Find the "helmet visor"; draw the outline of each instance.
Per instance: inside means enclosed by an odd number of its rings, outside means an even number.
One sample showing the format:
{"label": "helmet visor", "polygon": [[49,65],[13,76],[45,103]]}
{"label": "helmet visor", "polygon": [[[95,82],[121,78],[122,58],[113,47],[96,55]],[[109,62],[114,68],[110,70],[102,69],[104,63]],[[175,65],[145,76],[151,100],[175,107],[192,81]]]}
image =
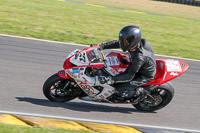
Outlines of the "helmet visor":
{"label": "helmet visor", "polygon": [[131,36],[127,38],[126,37],[126,41],[129,45],[130,44],[135,40],[136,36]]}
{"label": "helmet visor", "polygon": [[128,50],[132,47],[133,47],[132,44],[133,46],[132,42],[135,40],[135,36],[131,36],[127,38],[121,37],[119,37],[119,43],[121,47],[123,50],[123,51],[127,51]]}

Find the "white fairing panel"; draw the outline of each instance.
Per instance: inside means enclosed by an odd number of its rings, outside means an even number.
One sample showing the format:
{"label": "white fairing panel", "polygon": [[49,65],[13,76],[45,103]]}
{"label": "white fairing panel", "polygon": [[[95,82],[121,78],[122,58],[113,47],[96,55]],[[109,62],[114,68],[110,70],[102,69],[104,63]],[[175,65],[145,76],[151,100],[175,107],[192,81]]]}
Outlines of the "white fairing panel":
{"label": "white fairing panel", "polygon": [[112,74],[110,75],[115,76],[119,74],[116,70],[109,66],[105,68],[108,73],[109,71],[109,74]]}
{"label": "white fairing panel", "polygon": [[[112,66],[116,66],[120,65],[119,61],[117,56],[106,56],[106,66],[108,67],[105,68],[107,71],[108,72],[113,76],[115,76],[119,74],[119,72],[117,72],[114,68],[113,70]],[[109,52],[107,55],[110,54]]]}
{"label": "white fairing panel", "polygon": [[[100,84],[97,76],[95,77],[91,77],[86,75],[85,72],[87,66],[88,68],[88,65],[95,65],[104,64],[101,53],[100,55],[97,50],[91,49],[93,50],[88,50],[80,52],[81,51],[76,50],[70,53],[70,58],[70,62],[78,66],[76,68],[66,69],[65,72],[68,75],[73,78],[76,82],[86,94],[92,98],[92,100],[100,100],[105,99],[110,96],[115,92],[115,88],[107,84]],[[108,60],[112,61],[108,65],[107,63],[108,69],[112,74],[112,75],[116,75],[114,73],[118,74],[118,73],[113,71],[115,70],[108,66],[110,66],[119,64],[119,62],[116,55],[116,57],[108,59]],[[98,87],[99,86],[100,86],[104,88],[100,94],[100,90],[97,90],[99,89],[94,87]],[[71,57],[73,55],[75,56]]]}
{"label": "white fairing panel", "polygon": [[84,74],[86,67],[80,67],[82,68],[77,68],[67,69],[65,70],[68,75],[77,81],[84,82],[84,83],[87,82],[95,83],[94,80],[95,82],[95,77],[90,77]]}
{"label": "white fairing panel", "polygon": [[76,57],[76,55],[71,58],[70,61],[72,63],[76,65],[85,65],[89,64],[88,58],[87,58],[85,50],[84,52],[78,53]]}
{"label": "white fairing panel", "polygon": [[67,56],[66,60],[67,59],[76,53],[77,53],[81,50],[77,49],[73,51]]}
{"label": "white fairing panel", "polygon": [[[83,68],[78,68],[66,69],[65,72],[74,79],[75,79],[76,83],[81,87],[84,92],[93,98],[93,100],[101,100],[106,98],[110,96],[115,92],[115,88],[107,84],[101,85],[98,80],[98,77],[90,77],[84,74],[86,67],[81,67]],[[98,86],[98,85],[102,86],[104,88],[102,92],[99,94],[100,91],[94,88],[94,86]]]}
{"label": "white fairing panel", "polygon": [[67,74],[73,78],[82,89],[84,92],[90,96],[94,96],[100,92],[91,86],[91,85],[95,84],[96,78],[94,77],[90,77],[84,74],[86,67],[81,67],[83,68],[77,68],[67,69],[65,70]]}

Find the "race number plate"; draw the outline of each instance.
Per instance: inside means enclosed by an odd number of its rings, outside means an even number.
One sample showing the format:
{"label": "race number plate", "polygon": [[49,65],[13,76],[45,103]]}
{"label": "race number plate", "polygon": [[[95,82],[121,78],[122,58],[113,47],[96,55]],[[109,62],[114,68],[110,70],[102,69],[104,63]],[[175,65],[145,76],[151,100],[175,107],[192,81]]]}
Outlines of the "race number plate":
{"label": "race number plate", "polygon": [[173,60],[166,60],[167,71],[176,71],[181,72],[182,71],[179,61]]}
{"label": "race number plate", "polygon": [[118,56],[110,56],[112,57],[107,57],[106,60],[108,66],[112,66],[119,65],[119,61],[117,57]]}

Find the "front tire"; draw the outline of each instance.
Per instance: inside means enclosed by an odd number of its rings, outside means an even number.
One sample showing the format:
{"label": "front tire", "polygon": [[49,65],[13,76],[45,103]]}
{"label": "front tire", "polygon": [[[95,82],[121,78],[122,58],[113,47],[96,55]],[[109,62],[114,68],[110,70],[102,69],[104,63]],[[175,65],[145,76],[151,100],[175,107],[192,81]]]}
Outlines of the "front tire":
{"label": "front tire", "polygon": [[46,80],[43,86],[43,93],[45,96],[47,98],[52,101],[59,102],[64,102],[69,101],[75,99],[78,95],[80,91],[80,88],[74,88],[72,84],[72,82],[75,83],[73,80],[74,79],[64,79],[59,76],[58,75],[57,73],[53,75]]}
{"label": "front tire", "polygon": [[152,96],[156,99],[157,103],[158,104],[154,104],[148,103],[144,101],[139,103],[135,105],[133,105],[135,108],[141,111],[145,111],[150,112],[157,110],[159,110],[168,105],[172,99],[174,95],[174,89],[171,83],[169,82],[166,83],[161,85],[157,87],[151,92],[151,96]]}

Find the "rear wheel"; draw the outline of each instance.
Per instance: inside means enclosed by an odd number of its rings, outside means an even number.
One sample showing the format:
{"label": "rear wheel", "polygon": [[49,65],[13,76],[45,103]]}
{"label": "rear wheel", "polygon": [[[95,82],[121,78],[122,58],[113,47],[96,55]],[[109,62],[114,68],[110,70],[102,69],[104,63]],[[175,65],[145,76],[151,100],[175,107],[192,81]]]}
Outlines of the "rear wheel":
{"label": "rear wheel", "polygon": [[135,105],[132,105],[137,109],[142,111],[146,111],[150,112],[161,109],[167,105],[169,104],[172,99],[174,95],[174,89],[170,82],[163,84],[154,89],[151,93],[151,95],[154,99],[156,101],[152,101],[152,99],[148,98],[139,103]]}
{"label": "rear wheel", "polygon": [[69,101],[76,98],[78,95],[80,91],[80,88],[76,88],[72,86],[76,83],[72,80],[74,79],[64,79],[59,76],[58,75],[57,73],[53,75],[46,80],[43,86],[43,93],[46,97],[47,98],[52,101],[60,102],[64,102]]}

